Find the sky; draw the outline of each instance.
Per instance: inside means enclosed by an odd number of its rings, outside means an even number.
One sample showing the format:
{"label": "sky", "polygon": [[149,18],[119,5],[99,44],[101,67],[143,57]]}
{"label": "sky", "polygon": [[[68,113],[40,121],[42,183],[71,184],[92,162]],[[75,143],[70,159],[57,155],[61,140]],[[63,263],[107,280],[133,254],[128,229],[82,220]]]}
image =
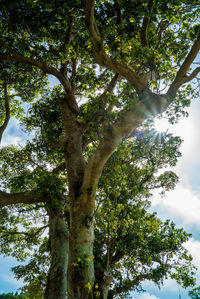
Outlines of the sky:
{"label": "sky", "polygon": [[[157,129],[162,131],[167,129],[175,135],[179,136],[184,140],[180,149],[182,156],[175,167],[171,168],[179,177],[179,181],[174,190],[167,192],[164,198],[156,194],[152,197],[152,206],[151,210],[157,212],[158,217],[163,220],[170,219],[174,221],[178,227],[183,227],[188,233],[192,233],[192,238],[184,245],[193,257],[193,261],[197,268],[197,284],[200,283],[200,136],[199,132],[200,124],[200,99],[194,99],[188,111],[189,113],[189,117],[181,119],[178,124],[170,125],[166,120],[158,121],[156,125]],[[140,299],[189,299],[188,291],[181,288],[177,283],[172,280],[168,279],[160,289],[150,282],[143,283],[143,287],[147,292],[140,294],[133,293],[131,298]]]}
{"label": "sky", "polygon": [[[181,147],[182,156],[179,160],[176,166],[172,170],[179,175],[179,182],[174,190],[168,192],[164,198],[156,194],[152,197],[152,211],[156,211],[159,218],[163,220],[170,219],[174,221],[178,227],[182,227],[188,232],[193,234],[192,238],[184,245],[192,255],[194,260],[194,264],[198,267],[197,276],[197,282],[200,284],[200,200],[200,136],[199,132],[200,126],[200,99],[194,99],[188,111],[190,116],[181,120],[178,124],[172,125],[165,121],[158,121],[155,128],[160,131],[167,130],[181,137],[184,141]],[[173,281],[169,279],[164,282],[164,284],[161,289],[148,282],[143,282],[143,287],[147,291],[144,293],[131,293],[131,299],[189,299],[188,290],[184,290]],[[18,264],[14,258],[0,256],[0,293],[7,292],[14,292],[23,285],[22,281],[15,280],[10,268]],[[11,119],[8,127],[3,137],[2,145],[12,144],[23,143],[25,136],[25,132],[17,130],[18,123],[15,119]]]}

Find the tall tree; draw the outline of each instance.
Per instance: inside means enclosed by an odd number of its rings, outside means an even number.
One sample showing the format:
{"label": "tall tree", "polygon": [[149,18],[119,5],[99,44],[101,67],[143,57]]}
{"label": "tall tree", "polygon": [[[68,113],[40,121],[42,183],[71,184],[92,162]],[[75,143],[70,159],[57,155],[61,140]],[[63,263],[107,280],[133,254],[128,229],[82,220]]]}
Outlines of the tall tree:
{"label": "tall tree", "polygon": [[[58,147],[60,155],[54,157],[50,155],[50,159],[62,159],[62,163],[51,169],[51,176],[47,167],[41,168],[40,164],[34,168],[37,179],[25,187],[23,180],[24,176],[12,181],[11,193],[0,191],[0,206],[22,203],[26,204],[45,203],[49,218],[51,253],[51,265],[46,289],[45,298],[65,298],[66,290],[69,298],[89,298],[91,289],[94,283],[94,265],[93,256],[95,199],[98,183],[106,163],[123,138],[133,132],[149,118],[165,111],[172,104],[175,114],[179,114],[180,108],[188,103],[184,98],[193,95],[193,88],[187,84],[199,74],[200,67],[190,70],[200,50],[200,35],[198,21],[200,10],[198,0],[160,1],[96,1],[92,0],[78,1],[25,0],[15,1],[1,0],[0,52],[0,59],[2,63],[1,80],[4,92],[2,108],[6,113],[0,128],[2,137],[10,115],[7,88],[8,83],[3,81],[5,68],[12,66],[14,74],[19,74],[20,78],[11,88],[11,96],[13,91],[26,88],[26,96],[31,95],[32,85],[27,83],[26,77],[37,79],[42,73],[45,78],[50,75],[54,77],[57,85],[48,108],[52,114],[50,119],[44,117],[39,125],[43,141],[51,153],[52,147]],[[63,166],[64,159],[66,164],[70,222],[68,231],[64,215],[65,199],[61,191],[63,184],[58,175]],[[60,113],[62,125],[62,133],[57,137],[57,125],[53,117]],[[87,261],[82,268],[74,266],[81,257],[85,257]],[[48,131],[48,121],[53,123],[55,131]],[[28,159],[34,160],[27,149]],[[65,277],[68,269],[67,290]],[[41,157],[47,154],[41,149]],[[25,168],[24,174],[32,173]],[[88,156],[88,149],[93,148]]]}

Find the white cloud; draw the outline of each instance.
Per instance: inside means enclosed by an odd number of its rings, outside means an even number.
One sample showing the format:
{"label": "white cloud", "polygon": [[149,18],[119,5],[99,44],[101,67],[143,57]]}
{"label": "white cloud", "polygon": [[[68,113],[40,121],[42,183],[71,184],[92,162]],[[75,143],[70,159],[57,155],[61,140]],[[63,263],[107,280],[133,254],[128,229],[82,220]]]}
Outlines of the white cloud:
{"label": "white cloud", "polygon": [[147,292],[144,292],[146,293],[142,293],[139,297],[136,298],[139,299],[160,299],[154,295],[152,295]]}
{"label": "white cloud", "polygon": [[15,136],[10,135],[6,135],[6,136],[2,138],[1,146],[15,145],[19,145],[17,144],[22,143],[22,138]]}
{"label": "white cloud", "polygon": [[197,268],[198,269],[196,275],[196,284],[197,286],[200,285],[200,271],[199,273],[200,265],[200,241],[194,240],[195,239],[190,239],[190,240],[186,242],[184,246],[185,246],[189,253],[192,255],[193,259],[193,263]]}
{"label": "white cloud", "polygon": [[[176,293],[177,289],[177,282],[174,280],[170,278],[166,279],[164,279],[163,284],[161,287],[161,290],[164,291],[175,291]],[[158,286],[156,285],[151,281],[144,281],[142,285],[142,287],[146,290],[154,291],[157,290],[158,292]]]}
{"label": "white cloud", "polygon": [[175,189],[168,192],[164,198],[162,198],[158,195],[155,195],[152,200],[152,206],[154,207],[158,207],[163,208],[167,210],[171,213],[182,218],[185,223],[188,224],[188,223],[193,224],[200,226],[200,195],[196,192],[192,190],[190,186],[181,184],[178,184],[176,188]]}
{"label": "white cloud", "polygon": [[182,158],[180,159],[180,163],[188,164],[195,163],[199,160],[200,144],[200,136],[198,130],[198,129],[200,125],[200,121],[198,115],[197,115],[195,107],[192,106],[189,110],[189,117],[181,120],[176,124],[171,127],[170,131],[175,135],[180,136],[183,141],[182,145],[181,146]]}
{"label": "white cloud", "polygon": [[194,240],[193,238],[191,239],[184,244],[186,245],[184,245],[191,255],[192,255],[194,264],[198,267],[200,268],[200,241]]}
{"label": "white cloud", "polygon": [[182,154],[182,158],[180,158],[178,163],[180,168],[184,165],[190,165],[195,163],[195,164],[200,161],[200,154],[199,156],[200,148],[200,136],[199,132],[200,122],[199,114],[197,110],[199,110],[199,103],[192,102],[191,107],[187,109],[189,116],[179,120],[178,123],[172,125],[164,118],[158,121],[157,120],[155,125],[159,132],[160,131],[164,131],[168,130],[171,133],[176,136],[180,136],[183,141],[180,150]]}

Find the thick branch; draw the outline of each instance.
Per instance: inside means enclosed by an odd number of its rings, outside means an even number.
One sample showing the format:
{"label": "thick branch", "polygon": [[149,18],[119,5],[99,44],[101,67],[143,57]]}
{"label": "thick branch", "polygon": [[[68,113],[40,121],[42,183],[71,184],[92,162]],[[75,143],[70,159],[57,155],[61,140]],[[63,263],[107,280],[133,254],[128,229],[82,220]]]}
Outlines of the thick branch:
{"label": "thick branch", "polygon": [[0,143],[2,138],[3,133],[5,130],[9,121],[10,117],[10,111],[9,98],[7,89],[7,85],[5,83],[4,86],[4,90],[5,106],[6,115],[5,113],[5,119],[1,127],[0,128]]}
{"label": "thick branch", "polygon": [[153,4],[153,0],[149,0],[147,7],[148,11],[148,15],[144,17],[142,26],[141,31],[140,33],[142,46],[148,46],[148,41],[147,34],[150,20],[151,12],[152,14]]}
{"label": "thick branch", "polygon": [[[186,82],[187,82],[193,79],[194,77],[191,75],[192,76],[190,80],[187,80],[188,77],[186,76],[187,72],[191,66],[198,54],[200,50],[200,33],[197,39],[194,43],[192,47],[184,61],[179,70],[177,73],[176,77],[172,83],[167,93],[168,95],[174,97],[180,86]],[[197,67],[197,73],[195,71],[192,73],[197,74],[199,71],[199,70]]]}
{"label": "thick branch", "polygon": [[110,69],[124,77],[130,82],[131,82],[138,93],[145,89],[148,89],[147,82],[142,81],[133,70],[132,70],[126,66],[112,59],[106,54],[102,39],[100,35],[95,21],[94,14],[94,0],[87,0],[85,1],[86,5],[85,9],[86,21],[86,26],[90,37],[93,43],[94,49],[94,53],[95,59],[98,64],[106,67]]}
{"label": "thick branch", "polygon": [[196,67],[198,68],[194,69],[191,75],[187,76],[184,77],[184,83],[188,82],[192,80],[197,76],[200,71],[200,67]]}
{"label": "thick branch", "polygon": [[14,193],[12,194],[1,191],[0,192],[0,206],[6,206],[14,204],[33,204],[41,202],[45,201],[44,200],[43,198],[38,196],[33,192],[26,192]]}
{"label": "thick branch", "polygon": [[83,189],[88,189],[92,188],[92,192],[96,193],[95,192],[99,178],[101,174],[103,168],[106,162],[120,142],[123,137],[128,135],[134,130],[146,119],[156,114],[162,113],[166,110],[170,103],[173,99],[170,97],[161,96],[154,94],[149,94],[148,99],[138,102],[133,109],[125,112],[117,119],[113,125],[108,127],[103,133],[103,137],[99,144],[98,148],[94,154],[90,159],[85,170],[84,180],[83,185]]}
{"label": "thick branch", "polygon": [[72,38],[72,31],[74,19],[74,16],[71,16],[69,20],[68,25],[66,32],[64,44],[65,48],[66,46],[67,45],[71,42]]}

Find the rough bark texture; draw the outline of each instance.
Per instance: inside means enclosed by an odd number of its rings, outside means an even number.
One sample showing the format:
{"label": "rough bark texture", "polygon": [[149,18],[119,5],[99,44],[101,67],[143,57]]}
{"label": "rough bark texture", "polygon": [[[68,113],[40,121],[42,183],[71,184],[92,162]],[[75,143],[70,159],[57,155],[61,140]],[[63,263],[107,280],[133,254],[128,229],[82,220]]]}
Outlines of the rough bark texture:
{"label": "rough bark texture", "polygon": [[68,101],[64,98],[59,101],[63,122],[65,135],[63,141],[63,146],[65,154],[69,183],[70,215],[69,263],[68,268],[68,298],[84,299],[88,298],[90,292],[90,288],[93,284],[94,279],[93,252],[94,229],[93,228],[94,198],[90,189],[85,190],[81,190],[81,185],[82,187],[85,168],[85,163],[82,152],[82,140],[81,131],[78,123],[76,122],[75,111],[70,108]]}
{"label": "rough bark texture", "polygon": [[60,209],[52,208],[52,206],[49,210],[49,228],[50,248],[51,264],[48,275],[46,288],[45,292],[44,299],[62,299],[66,298],[67,290],[67,269],[68,263],[69,241],[69,234],[65,219],[64,218],[62,206]]}
{"label": "rough bark texture", "polygon": [[4,192],[5,191],[0,191],[0,206],[6,206],[16,204],[34,204],[39,203],[44,201],[44,198],[39,196],[34,192],[28,192],[12,193],[12,194]]}
{"label": "rough bark texture", "polygon": [[[76,199],[76,205],[74,204],[71,205],[70,238],[70,253],[69,258],[68,281],[68,299],[76,298],[85,299],[89,297],[90,289],[92,287],[94,280],[93,252],[94,231],[93,226],[94,200],[90,200],[90,196],[89,194],[83,194]],[[90,204],[86,204],[89,200]],[[88,189],[88,193],[90,192]]]}

